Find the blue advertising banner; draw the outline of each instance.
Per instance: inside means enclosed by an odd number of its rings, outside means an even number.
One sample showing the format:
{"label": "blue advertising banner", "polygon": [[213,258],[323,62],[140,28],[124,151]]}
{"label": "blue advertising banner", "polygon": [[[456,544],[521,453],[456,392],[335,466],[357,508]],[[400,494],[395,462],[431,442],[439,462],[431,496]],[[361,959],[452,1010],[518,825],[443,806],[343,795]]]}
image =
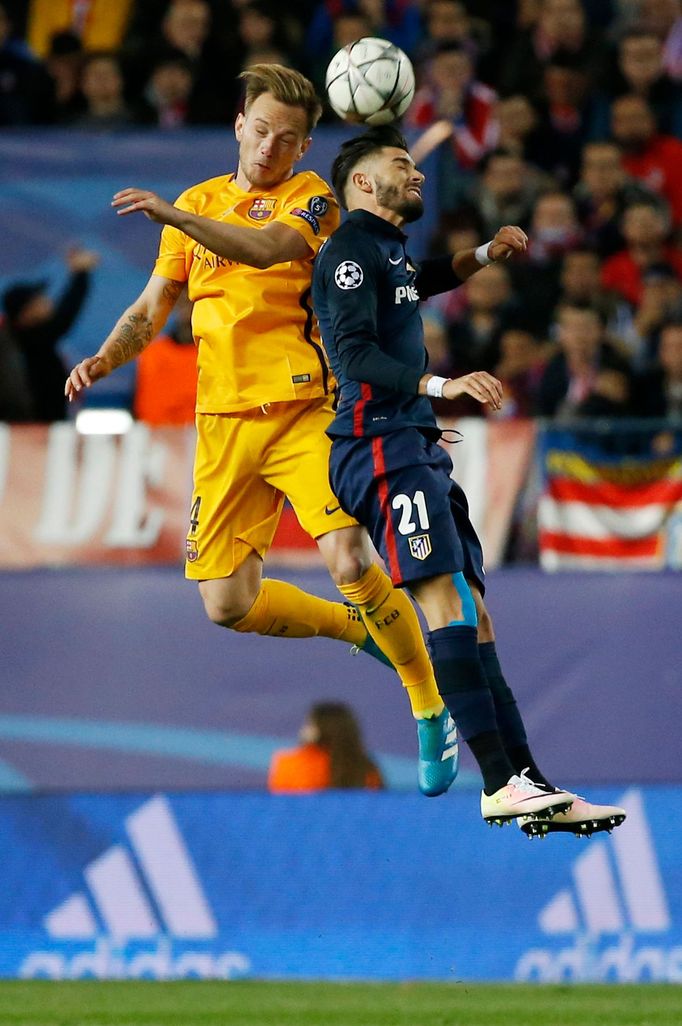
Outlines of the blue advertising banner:
{"label": "blue advertising banner", "polygon": [[0,894],[0,976],[30,978],[276,978],[576,981],[682,981],[682,828],[672,810],[680,807],[680,788],[634,787],[594,791],[591,798],[625,805],[628,821],[613,833],[582,840],[559,834],[530,843],[515,826],[489,831],[478,816],[476,793],[458,793],[436,801],[405,795],[360,793],[289,797],[221,793],[19,796],[0,799],[0,834],[4,885]]}

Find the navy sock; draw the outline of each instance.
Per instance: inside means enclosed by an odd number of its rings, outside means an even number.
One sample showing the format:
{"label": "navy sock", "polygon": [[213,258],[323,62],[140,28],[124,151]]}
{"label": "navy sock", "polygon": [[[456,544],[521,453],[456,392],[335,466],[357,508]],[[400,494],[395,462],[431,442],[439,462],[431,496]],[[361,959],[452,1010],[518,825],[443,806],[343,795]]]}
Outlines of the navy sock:
{"label": "navy sock", "polygon": [[428,642],[438,689],[463,738],[469,746],[481,770],[486,792],[492,793],[507,782],[514,769],[506,753],[498,731],[494,701],[479,657],[476,628],[463,625],[457,625],[438,629],[428,634]]}
{"label": "navy sock", "polygon": [[549,784],[537,765],[529,748],[524,724],[514,696],[505,679],[498,658],[494,641],[479,644],[478,651],[485,675],[492,694],[500,736],[510,761],[517,774],[528,768],[531,779],[538,783]]}

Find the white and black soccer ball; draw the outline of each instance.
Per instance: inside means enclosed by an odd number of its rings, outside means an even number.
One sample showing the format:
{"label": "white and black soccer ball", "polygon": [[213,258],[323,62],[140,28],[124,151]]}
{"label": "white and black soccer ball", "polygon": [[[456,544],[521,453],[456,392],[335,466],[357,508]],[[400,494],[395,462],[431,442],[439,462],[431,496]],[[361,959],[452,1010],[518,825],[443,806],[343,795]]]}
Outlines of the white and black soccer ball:
{"label": "white and black soccer ball", "polygon": [[386,124],[402,116],[412,101],[415,90],[415,79],[412,65],[406,54],[398,47],[386,40],[376,37],[364,37],[349,44],[337,52],[330,62],[326,72],[326,89],[331,108],[343,119],[354,123],[364,122],[370,125]]}

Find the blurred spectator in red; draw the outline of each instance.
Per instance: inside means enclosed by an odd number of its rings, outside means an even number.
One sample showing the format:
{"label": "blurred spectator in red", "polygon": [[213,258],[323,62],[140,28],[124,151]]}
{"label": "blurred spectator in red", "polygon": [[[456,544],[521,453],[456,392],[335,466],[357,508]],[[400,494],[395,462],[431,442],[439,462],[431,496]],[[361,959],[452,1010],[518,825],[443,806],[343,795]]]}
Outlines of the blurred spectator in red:
{"label": "blurred spectator in red", "polygon": [[43,281],[18,282],[5,290],[2,299],[6,328],[23,357],[31,395],[33,419],[38,422],[50,422],[66,419],[66,402],[64,391],[66,371],[58,352],[58,344],[71,328],[80,312],[88,291],[90,274],[100,261],[98,255],[88,250],[74,249],[66,256],[71,278],[56,303],[47,295],[47,283]]}
{"label": "blurred spectator in red", "polygon": [[665,263],[672,267],[678,278],[682,279],[682,251],[668,242],[669,228],[665,214],[659,209],[648,204],[638,203],[626,209],[622,219],[621,229],[626,243],[626,248],[607,259],[602,268],[601,283],[604,288],[622,296],[636,308],[643,298],[643,276],[646,270],[654,265]]}
{"label": "blurred spectator in red", "polygon": [[45,57],[50,50],[51,40],[55,34],[67,31],[72,32],[81,40],[84,50],[116,50],[121,44],[133,4],[131,0],[77,0],[30,0],[28,17],[27,36],[31,49],[41,57]]}
{"label": "blurred spectator in red", "polygon": [[547,182],[546,177],[536,171],[518,155],[495,149],[483,159],[472,197],[481,218],[485,236],[492,238],[500,225],[514,224],[527,229],[535,200]]}
{"label": "blurred spectator in red", "polygon": [[45,68],[34,56],[24,42],[13,36],[12,25],[4,6],[0,3],[0,127],[50,123],[52,119],[53,95],[52,82]]}
{"label": "blurred spectator in red", "polygon": [[582,147],[589,137],[594,114],[591,81],[588,73],[575,54],[564,50],[555,52],[544,66],[542,73],[542,98],[536,102],[539,118],[538,132],[541,138],[541,145],[538,155],[538,165],[552,174],[562,185],[571,186],[575,183],[579,171]]}
{"label": "blurred spectator in red", "polygon": [[640,376],[636,383],[635,408],[638,415],[659,418],[682,419],[682,320],[666,322],[661,330],[657,363],[652,370]]}
{"label": "blurred spectator in red", "polygon": [[460,45],[447,43],[443,45],[425,64],[424,83],[417,92],[406,116],[406,122],[410,127],[427,129],[412,146],[411,151],[416,163],[420,163],[432,150],[446,140],[450,140],[456,161],[460,168],[467,170],[475,168],[485,154],[495,148],[499,134],[495,111],[497,98],[494,90],[474,79],[474,66],[470,54]]}
{"label": "blurred spectator in red", "polygon": [[578,215],[584,230],[586,243],[592,247],[603,257],[609,256],[623,248],[624,242],[620,227],[625,208],[634,204],[647,203],[654,205],[660,202],[655,194],[642,183],[628,174],[623,167],[620,148],[614,143],[607,141],[589,142],[583,149],[580,178],[573,192],[577,205]]}
{"label": "blurred spectator in red", "polygon": [[85,103],[80,87],[84,51],[80,38],[69,29],[54,34],[50,42],[49,50],[45,60],[45,65],[53,83],[54,94],[53,121],[58,124],[68,124],[74,121],[83,111]]}
{"label": "blurred spectator in red", "polygon": [[191,326],[192,304],[184,291],[174,309],[174,321],[172,329],[157,337],[141,352],[136,365],[136,379],[133,409],[136,418],[150,424],[159,426],[189,424],[193,423],[195,414],[197,375],[196,352]]}
{"label": "blurred spectator in red", "polygon": [[631,370],[626,357],[605,337],[604,322],[601,313],[592,307],[563,302],[557,309],[557,339],[560,349],[548,362],[538,386],[537,413],[543,416],[562,418],[577,416],[602,416],[625,415],[630,411],[631,387]]}
{"label": "blurred spectator in red", "polygon": [[523,328],[512,327],[502,332],[499,342],[499,359],[492,372],[502,382],[504,391],[502,409],[493,415],[498,418],[527,418],[535,415],[539,387],[546,365],[553,352],[553,346],[541,341],[530,331]]}
{"label": "blurred spectator in red", "polygon": [[73,122],[74,127],[91,131],[116,131],[131,126],[135,120],[133,112],[127,104],[124,93],[124,80],[120,61],[117,53],[105,51],[92,51],[85,56],[82,67],[80,88],[84,99],[84,110]]}
{"label": "blurred spectator in red", "polygon": [[175,53],[169,52],[154,65],[144,91],[143,101],[139,109],[138,119],[145,124],[153,124],[164,129],[178,129],[194,121],[191,101],[194,85],[194,75],[192,65],[180,51]]}
{"label": "blurred spectator in red", "polygon": [[641,181],[656,193],[666,199],[670,206],[675,224],[682,224],[682,176],[680,169],[682,162],[682,142],[670,136],[658,133],[655,120],[650,105],[640,96],[629,94],[615,100],[612,107],[612,134],[623,150],[623,165],[626,171]]}
{"label": "blurred spectator in red", "polygon": [[[521,94],[527,95],[534,102],[543,100],[543,70],[560,53],[572,58],[574,68],[581,70],[590,82],[597,82],[606,56],[606,51],[596,31],[589,31],[583,7],[579,0],[542,0],[537,19],[506,47],[505,56],[497,84],[502,95]],[[532,11],[527,19],[532,21]]]}
{"label": "blurred spectator in red", "polygon": [[633,28],[622,36],[618,42],[617,69],[610,92],[611,97],[627,94],[640,96],[648,102],[660,130],[679,138],[682,133],[682,89],[668,76],[664,62],[662,41],[654,32]]}
{"label": "blurred spectator in red", "polygon": [[380,789],[384,786],[380,771],[365,749],[359,725],[351,709],[342,703],[324,702],[312,707],[300,732],[300,745],[294,749],[275,752],[272,758],[268,776],[268,789],[273,793],[313,792],[331,789]]}

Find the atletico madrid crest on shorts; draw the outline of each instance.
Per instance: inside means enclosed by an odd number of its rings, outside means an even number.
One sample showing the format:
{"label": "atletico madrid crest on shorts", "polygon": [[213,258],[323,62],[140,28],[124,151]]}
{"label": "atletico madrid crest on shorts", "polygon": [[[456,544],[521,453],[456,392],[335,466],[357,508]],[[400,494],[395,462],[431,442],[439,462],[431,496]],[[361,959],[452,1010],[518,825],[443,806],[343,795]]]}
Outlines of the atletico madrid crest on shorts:
{"label": "atletico madrid crest on shorts", "polygon": [[409,547],[411,556],[422,561],[426,559],[431,554],[432,550],[431,542],[429,534],[423,534],[409,538]]}
{"label": "atletico madrid crest on shorts", "polygon": [[260,198],[255,199],[248,213],[249,218],[258,221],[266,220],[273,214],[276,203],[276,198]]}

